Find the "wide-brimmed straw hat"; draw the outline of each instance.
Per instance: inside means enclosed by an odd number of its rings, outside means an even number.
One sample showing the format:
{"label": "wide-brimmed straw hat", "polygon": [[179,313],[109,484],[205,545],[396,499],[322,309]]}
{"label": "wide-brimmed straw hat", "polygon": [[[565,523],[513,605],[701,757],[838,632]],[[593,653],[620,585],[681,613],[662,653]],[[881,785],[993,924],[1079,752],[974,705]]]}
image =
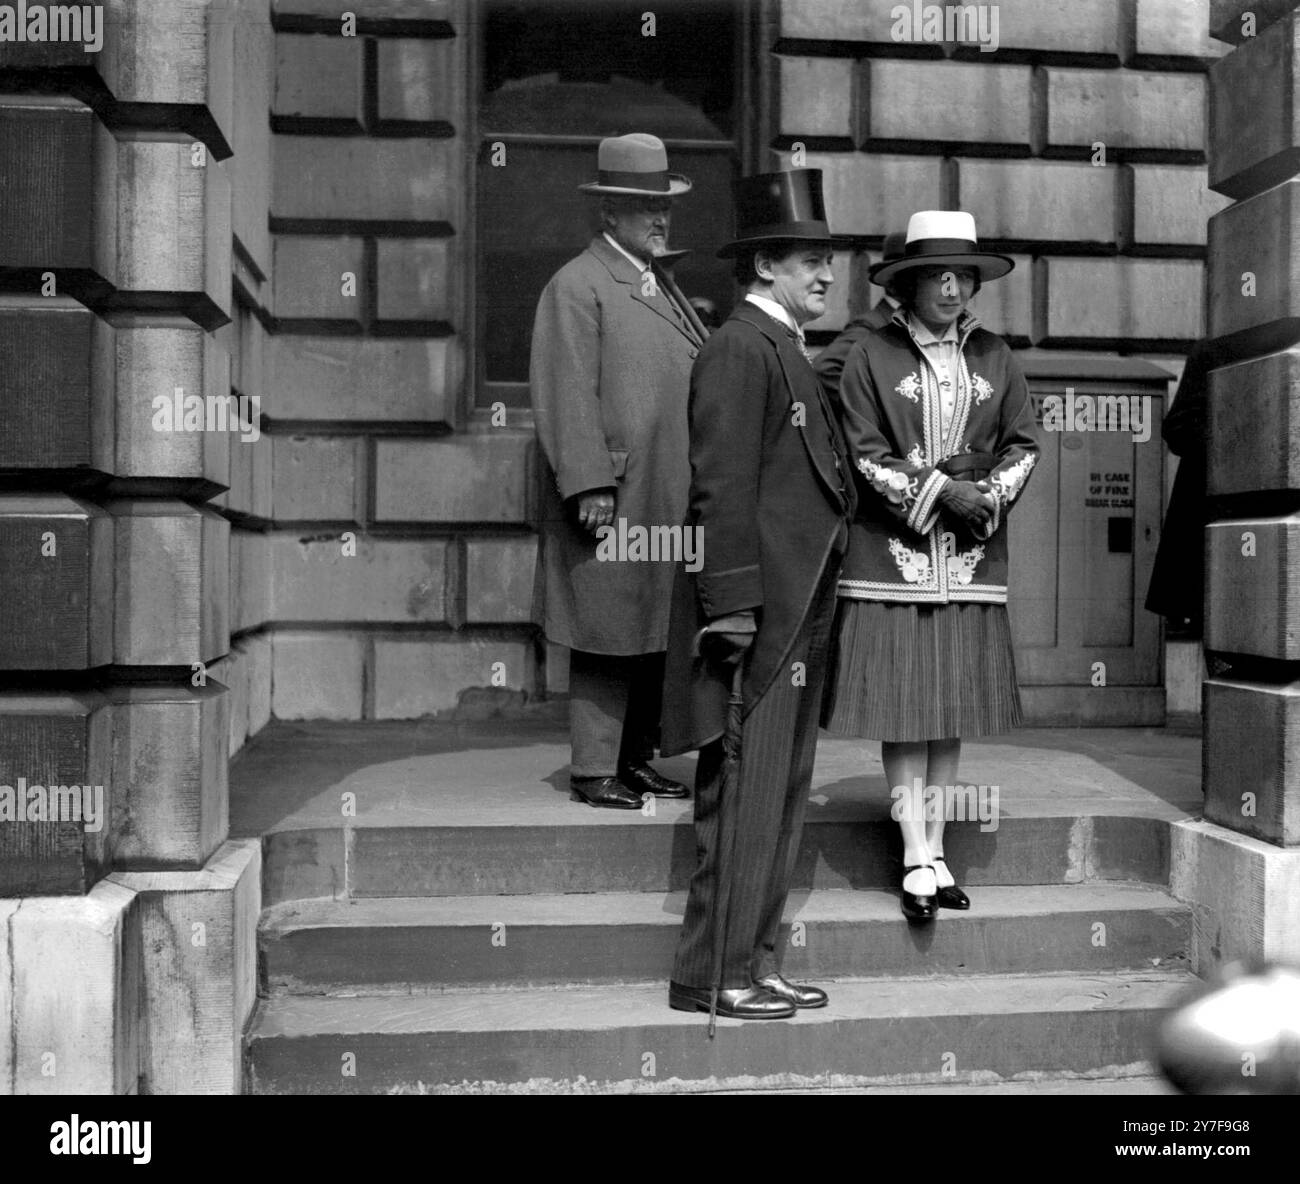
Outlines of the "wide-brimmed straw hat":
{"label": "wide-brimmed straw hat", "polygon": [[597,194],[676,197],[692,189],[692,182],[683,175],[668,172],[666,147],[658,137],[644,133],[632,133],[603,139],[598,148],[598,180],[579,185],[580,192]]}
{"label": "wide-brimmed straw hat", "polygon": [[977,272],[982,282],[1000,278],[1010,272],[1016,264],[1008,256],[979,250],[973,215],[963,211],[919,211],[910,217],[902,255],[894,259],[885,259],[870,270],[870,279],[878,285],[885,285],[902,272],[924,266],[947,266],[969,268]]}

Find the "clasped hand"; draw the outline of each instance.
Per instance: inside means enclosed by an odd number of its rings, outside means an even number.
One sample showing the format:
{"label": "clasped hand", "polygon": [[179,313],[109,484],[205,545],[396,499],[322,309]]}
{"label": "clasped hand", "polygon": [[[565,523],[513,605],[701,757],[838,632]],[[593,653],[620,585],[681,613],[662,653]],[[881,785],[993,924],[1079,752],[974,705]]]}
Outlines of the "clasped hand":
{"label": "clasped hand", "polygon": [[940,503],[947,510],[963,521],[971,530],[982,533],[988,530],[991,523],[995,504],[988,481],[982,481],[978,483],[951,478],[944,486],[940,494]]}
{"label": "clasped hand", "polygon": [[615,509],[615,493],[601,490],[584,493],[577,497],[577,517],[579,522],[587,531],[594,533],[602,526],[607,526],[613,524]]}

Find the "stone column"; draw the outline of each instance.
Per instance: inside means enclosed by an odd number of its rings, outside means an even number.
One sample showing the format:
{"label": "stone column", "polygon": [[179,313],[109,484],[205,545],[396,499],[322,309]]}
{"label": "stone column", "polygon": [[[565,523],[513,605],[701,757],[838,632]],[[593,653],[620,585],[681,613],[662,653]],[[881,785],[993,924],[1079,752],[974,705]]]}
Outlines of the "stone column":
{"label": "stone column", "polygon": [[1196,905],[1195,965],[1202,972],[1229,958],[1300,959],[1300,513],[1300,259],[1295,246],[1300,217],[1300,103],[1295,84],[1300,54],[1300,5],[1216,0],[1211,7],[1211,33],[1237,47],[1210,70],[1210,186],[1236,202],[1209,220],[1208,328],[1228,363],[1212,372],[1209,387],[1207,483],[1215,517],[1207,529],[1206,648],[1218,673],[1204,684],[1204,820],[1176,828],[1170,881],[1176,892]]}

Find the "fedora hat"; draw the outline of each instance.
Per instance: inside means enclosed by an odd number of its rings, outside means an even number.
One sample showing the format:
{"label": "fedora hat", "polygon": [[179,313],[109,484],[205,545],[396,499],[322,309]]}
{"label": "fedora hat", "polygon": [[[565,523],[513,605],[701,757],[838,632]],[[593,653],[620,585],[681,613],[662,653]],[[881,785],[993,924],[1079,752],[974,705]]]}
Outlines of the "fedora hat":
{"label": "fedora hat", "polygon": [[716,251],[719,258],[733,257],[742,248],[775,240],[803,240],[830,242],[832,238],[826,219],[822,190],[822,173],[820,169],[807,168],[742,177],[734,186],[736,230],[736,238]]}
{"label": "fedora hat", "polygon": [[904,271],[923,266],[939,266],[968,267],[977,272],[982,282],[1002,277],[1014,269],[1014,261],[1006,256],[979,250],[973,216],[965,211],[919,211],[910,217],[902,255],[893,259],[886,258],[869,270],[872,282],[883,286]]}
{"label": "fedora hat", "polygon": [[602,139],[598,149],[598,180],[579,185],[579,191],[591,194],[658,196],[676,197],[689,191],[693,185],[687,177],[667,172],[667,156],[664,142],[657,137],[643,132]]}

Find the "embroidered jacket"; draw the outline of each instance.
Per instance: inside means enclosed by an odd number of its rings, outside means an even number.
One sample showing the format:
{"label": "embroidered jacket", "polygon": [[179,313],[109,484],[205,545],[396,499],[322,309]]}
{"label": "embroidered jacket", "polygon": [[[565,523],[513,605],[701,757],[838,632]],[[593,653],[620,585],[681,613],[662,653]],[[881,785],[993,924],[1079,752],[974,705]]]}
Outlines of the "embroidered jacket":
{"label": "embroidered jacket", "polygon": [[[855,344],[846,360],[840,390],[845,434],[859,475],[859,505],[838,590],[840,597],[909,603],[1007,602],[1006,513],[1022,492],[1039,455],[1035,418],[1025,378],[1009,347],[967,311],[958,320],[960,375],[955,405],[947,431],[942,431],[940,393],[934,375],[909,327],[905,311],[898,310],[887,325]],[[955,479],[987,478],[995,505],[988,533],[976,536],[960,519],[940,512],[939,492],[950,478],[941,468],[942,463],[969,453],[993,454],[994,464],[960,472],[961,459],[953,461]]]}

